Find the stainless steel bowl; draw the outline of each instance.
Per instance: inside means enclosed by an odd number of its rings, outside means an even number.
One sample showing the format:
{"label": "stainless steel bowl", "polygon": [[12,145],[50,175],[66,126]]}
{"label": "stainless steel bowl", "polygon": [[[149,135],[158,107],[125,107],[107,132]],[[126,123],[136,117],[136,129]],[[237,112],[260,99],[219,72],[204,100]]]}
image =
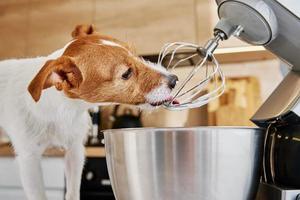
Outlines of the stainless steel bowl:
{"label": "stainless steel bowl", "polygon": [[108,169],[114,193],[117,200],[253,200],[255,197],[259,180],[264,134],[263,130],[252,128],[222,127],[197,127],[193,128],[165,128],[161,129],[153,128],[126,129],[110,130],[104,131],[106,154]]}

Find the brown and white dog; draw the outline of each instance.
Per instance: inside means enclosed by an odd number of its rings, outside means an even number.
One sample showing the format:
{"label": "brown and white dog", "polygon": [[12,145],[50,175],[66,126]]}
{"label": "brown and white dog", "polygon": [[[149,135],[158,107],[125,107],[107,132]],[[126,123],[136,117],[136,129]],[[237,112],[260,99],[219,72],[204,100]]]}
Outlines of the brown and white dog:
{"label": "brown and white dog", "polygon": [[62,147],[66,150],[65,159],[65,170],[67,187],[66,200],[79,200],[79,194],[82,170],[84,163],[84,149],[83,142],[89,126],[89,117],[87,109],[96,105],[103,105],[113,103],[120,103],[138,105],[158,106],[172,98],[170,94],[176,83],[177,77],[169,73],[162,67],[138,58],[126,43],[120,41],[107,36],[101,35],[95,32],[92,26],[79,25],[72,33],[73,39],[63,48],[45,57],[0,61],[0,125],[11,138],[17,157],[22,183],[28,200],[46,200],[40,163],[41,156],[47,147],[52,146]]}

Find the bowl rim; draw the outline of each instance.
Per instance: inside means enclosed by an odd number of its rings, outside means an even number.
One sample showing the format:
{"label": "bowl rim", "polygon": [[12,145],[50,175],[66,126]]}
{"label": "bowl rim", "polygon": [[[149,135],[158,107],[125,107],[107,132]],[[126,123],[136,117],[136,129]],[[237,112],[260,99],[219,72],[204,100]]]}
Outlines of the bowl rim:
{"label": "bowl rim", "polygon": [[189,131],[197,129],[204,130],[210,129],[213,130],[225,129],[228,130],[232,129],[233,130],[251,130],[262,131],[266,129],[258,127],[242,126],[196,126],[194,127],[148,127],[130,128],[113,129],[109,129],[101,130],[101,132],[105,134],[125,132],[131,132],[133,131],[137,133],[143,131],[149,131],[153,130],[158,131],[171,131],[175,129],[177,130],[175,131]]}

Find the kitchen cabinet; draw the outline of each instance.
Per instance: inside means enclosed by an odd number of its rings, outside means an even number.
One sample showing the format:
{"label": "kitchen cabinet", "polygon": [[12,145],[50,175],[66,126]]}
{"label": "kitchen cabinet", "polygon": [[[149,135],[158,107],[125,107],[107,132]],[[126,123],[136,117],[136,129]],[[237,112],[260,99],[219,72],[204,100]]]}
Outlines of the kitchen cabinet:
{"label": "kitchen cabinet", "polygon": [[26,49],[26,28],[29,28],[26,26],[27,18],[26,16],[27,12],[27,1],[18,1],[14,1],[15,3],[11,1],[0,1],[0,23],[1,27],[0,32],[0,58],[9,58],[24,57]]}
{"label": "kitchen cabinet", "polygon": [[[0,199],[11,200],[25,200],[25,194],[23,190],[19,174],[17,163],[13,157],[0,157]],[[49,200],[63,200],[65,192],[64,169],[64,163],[63,158],[57,157],[46,157],[42,159],[42,163],[43,175],[47,196]]]}
{"label": "kitchen cabinet", "polygon": [[45,55],[61,47],[71,40],[71,33],[76,24],[94,24],[102,34],[108,34],[120,39],[135,44],[138,54],[158,53],[164,43],[178,40],[183,41],[196,42],[195,15],[194,0],[189,0],[183,1],[179,0],[165,1],[155,0],[151,1],[141,0],[120,0],[116,1],[104,0],[99,1],[93,0],[63,1],[52,0],[38,1],[12,1],[0,3],[0,23],[2,28],[0,32],[0,43],[5,45],[0,45],[0,58],[22,57],[25,56],[29,57],[36,56]]}
{"label": "kitchen cabinet", "polygon": [[194,0],[166,0],[168,1],[154,0],[150,1],[146,0],[119,0],[115,1],[105,0],[100,1],[96,1],[96,12],[94,20],[94,24],[99,28],[100,32],[106,33],[134,44],[139,54],[145,54],[158,53],[162,46],[166,43],[176,41],[196,42],[195,9]]}
{"label": "kitchen cabinet", "polygon": [[[82,199],[106,199],[110,200],[114,199],[108,178],[108,173],[106,167],[104,147],[86,147],[85,155],[87,157],[83,173],[82,194]],[[10,144],[2,143],[0,139],[0,200],[4,199],[7,200],[25,200],[25,195],[21,183],[17,164],[14,158],[14,153]],[[64,151],[54,148],[50,148],[45,151],[42,161],[43,175],[47,196],[49,200],[63,200],[65,193],[64,164]],[[91,172],[93,172],[93,176],[91,178]]]}
{"label": "kitchen cabinet", "polygon": [[28,21],[28,27],[26,31],[28,35],[27,38],[27,43],[26,56],[30,57],[35,56],[46,55],[56,50],[61,48],[65,45],[72,40],[71,33],[74,29],[76,25],[81,24],[91,24],[92,22],[93,5],[91,0],[68,1],[64,0],[63,1],[51,0],[35,1],[29,0]]}
{"label": "kitchen cabinet", "polygon": [[[207,0],[168,0],[164,1],[158,0],[149,1],[145,0],[80,0],[74,1],[62,0],[64,1],[52,0],[37,1],[29,0],[21,0],[19,1],[4,1],[0,2],[0,23],[1,27],[0,34],[0,59],[8,58],[27,57],[46,55],[55,50],[64,46],[67,42],[71,40],[71,32],[77,24],[94,24],[102,34],[108,34],[133,44],[136,48],[138,54],[150,54],[157,53],[166,42],[181,41],[203,44],[212,36],[213,29],[218,20],[217,11],[217,7],[215,1]],[[234,47],[249,46],[249,45],[237,39],[231,38],[230,41],[222,42],[220,47]]]}

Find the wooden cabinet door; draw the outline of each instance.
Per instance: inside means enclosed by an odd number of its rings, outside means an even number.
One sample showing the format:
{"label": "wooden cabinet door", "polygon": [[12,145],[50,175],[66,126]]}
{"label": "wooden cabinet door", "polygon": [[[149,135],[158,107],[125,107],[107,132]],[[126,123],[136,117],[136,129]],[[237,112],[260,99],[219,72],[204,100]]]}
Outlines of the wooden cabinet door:
{"label": "wooden cabinet door", "polygon": [[1,25],[0,32],[0,59],[25,57],[26,51],[26,37],[27,29],[28,3],[26,0],[21,0],[17,1],[0,1],[0,27]]}
{"label": "wooden cabinet door", "polygon": [[94,21],[95,25],[98,27],[100,32],[112,35],[123,40],[133,43],[137,50],[137,53],[142,54],[147,54],[158,53],[163,45],[168,42],[181,41],[191,42],[195,43],[196,41],[195,16],[196,18],[194,0],[132,0],[118,0],[114,1],[108,0],[103,0],[99,1],[96,1],[96,9]]}

